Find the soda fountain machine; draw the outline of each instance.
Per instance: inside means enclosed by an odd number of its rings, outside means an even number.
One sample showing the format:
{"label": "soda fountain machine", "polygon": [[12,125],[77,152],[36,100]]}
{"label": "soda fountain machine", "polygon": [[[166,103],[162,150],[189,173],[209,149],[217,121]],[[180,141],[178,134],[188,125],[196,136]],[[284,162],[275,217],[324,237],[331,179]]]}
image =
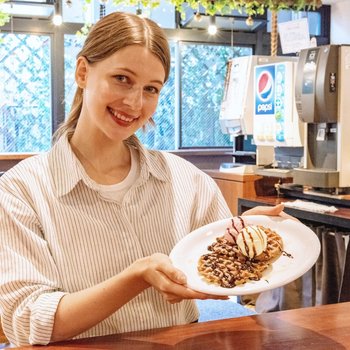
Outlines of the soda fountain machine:
{"label": "soda fountain machine", "polygon": [[[257,164],[265,166],[256,173],[263,175],[268,175],[274,172],[277,176],[281,177],[283,173],[290,175],[293,168],[299,166],[302,157],[305,126],[305,123],[300,121],[297,113],[294,95],[294,87],[296,75],[297,61],[284,61],[255,67],[254,98],[254,105],[253,134],[255,143],[258,148],[264,146],[262,157],[257,153]],[[265,159],[268,154],[266,150],[269,146],[271,151],[270,162],[270,166]]]}
{"label": "soda fountain machine", "polygon": [[296,58],[292,57],[268,56],[254,55],[252,56],[237,57],[232,59],[228,62],[223,100],[222,102],[219,121],[223,133],[230,134],[233,142],[233,163],[229,164],[222,164],[234,170],[235,164],[240,167],[243,163],[254,164],[255,168],[250,168],[255,170],[256,165],[267,164],[273,162],[273,146],[258,142],[257,147],[253,136],[254,130],[253,123],[254,117],[255,67],[282,61],[296,62]]}
{"label": "soda fountain machine", "polygon": [[302,187],[303,193],[325,196],[345,196],[349,195],[350,181],[350,93],[350,46],[340,45],[326,45],[320,47],[305,49],[300,52],[297,70],[297,75],[295,87],[295,95],[297,108],[300,119],[308,125],[304,143],[304,157],[302,166],[293,170],[293,184]]}

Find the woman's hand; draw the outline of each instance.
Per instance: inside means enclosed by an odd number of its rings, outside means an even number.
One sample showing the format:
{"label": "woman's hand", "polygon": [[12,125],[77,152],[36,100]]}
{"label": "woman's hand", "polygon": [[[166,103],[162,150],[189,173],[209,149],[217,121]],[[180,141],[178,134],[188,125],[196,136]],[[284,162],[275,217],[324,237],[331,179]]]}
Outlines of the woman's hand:
{"label": "woman's hand", "polygon": [[170,259],[167,255],[156,253],[144,259],[138,260],[141,265],[142,273],[142,277],[149,285],[154,287],[169,303],[178,303],[185,299],[227,299],[229,297],[206,294],[195,291],[186,286],[186,277],[183,272],[173,266]]}
{"label": "woman's hand", "polygon": [[284,207],[284,203],[280,203],[280,204],[273,206],[257,206],[246,211],[242,214],[242,216],[249,215],[259,215],[276,216],[280,216],[284,218],[287,218],[292,219],[297,221],[299,220],[292,216],[287,214],[283,211]]}

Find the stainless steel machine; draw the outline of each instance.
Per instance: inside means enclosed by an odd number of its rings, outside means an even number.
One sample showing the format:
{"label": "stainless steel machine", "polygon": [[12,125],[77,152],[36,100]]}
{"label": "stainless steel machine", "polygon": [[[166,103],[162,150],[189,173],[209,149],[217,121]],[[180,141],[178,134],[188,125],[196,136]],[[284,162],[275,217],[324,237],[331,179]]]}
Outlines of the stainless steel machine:
{"label": "stainless steel machine", "polygon": [[301,51],[297,68],[297,75],[295,87],[295,94],[297,109],[300,119],[307,124],[307,132],[305,133],[303,166],[293,170],[293,183],[333,194],[349,193],[350,181],[350,46],[340,45],[326,45]]}

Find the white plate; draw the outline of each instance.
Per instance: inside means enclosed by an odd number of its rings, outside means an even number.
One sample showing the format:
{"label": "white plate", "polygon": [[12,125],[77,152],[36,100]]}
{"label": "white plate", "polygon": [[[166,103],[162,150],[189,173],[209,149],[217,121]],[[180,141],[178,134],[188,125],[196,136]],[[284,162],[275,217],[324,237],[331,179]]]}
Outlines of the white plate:
{"label": "white plate", "polygon": [[197,262],[201,255],[208,253],[207,247],[213,243],[216,237],[222,236],[225,232],[226,228],[231,226],[231,219],[226,219],[215,222],[202,227],[192,232],[182,239],[173,249],[169,255],[174,265],[186,274],[187,278],[187,285],[191,288],[198,291],[215,295],[247,295],[261,292],[282,286],[298,278],[308,271],[315,263],[320,253],[320,243],[318,238],[312,230],[303,224],[295,220],[272,216],[255,215],[253,216],[243,216],[246,223],[255,225],[259,224],[274,230],[282,237],[284,246],[283,250],[293,257],[282,255],[263,273],[263,277],[258,281],[250,281],[242,285],[236,286],[232,288],[225,288],[210,284],[203,280],[197,270]]}

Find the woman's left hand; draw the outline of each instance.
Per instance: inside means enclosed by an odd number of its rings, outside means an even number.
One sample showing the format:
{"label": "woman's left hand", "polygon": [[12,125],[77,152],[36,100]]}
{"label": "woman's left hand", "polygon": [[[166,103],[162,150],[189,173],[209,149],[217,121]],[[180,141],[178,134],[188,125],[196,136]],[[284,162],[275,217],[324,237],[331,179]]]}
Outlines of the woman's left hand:
{"label": "woman's left hand", "polygon": [[299,220],[283,211],[284,207],[284,203],[280,203],[280,204],[273,206],[257,206],[246,211],[242,214],[242,216],[249,215],[259,215],[276,216],[280,216],[280,217],[292,219],[297,221]]}

